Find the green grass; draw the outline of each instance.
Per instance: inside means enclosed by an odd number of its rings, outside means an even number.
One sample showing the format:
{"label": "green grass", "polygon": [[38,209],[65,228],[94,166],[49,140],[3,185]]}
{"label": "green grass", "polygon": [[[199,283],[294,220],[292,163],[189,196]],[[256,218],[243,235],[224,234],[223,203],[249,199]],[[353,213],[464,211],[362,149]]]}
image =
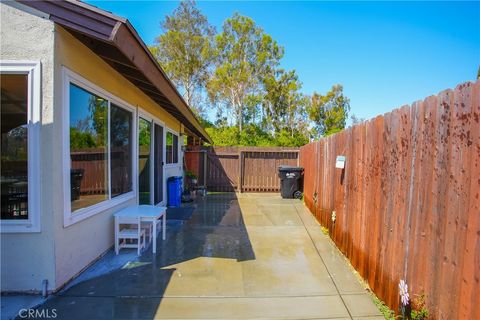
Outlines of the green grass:
{"label": "green grass", "polygon": [[372,293],[373,300],[375,304],[383,315],[387,320],[396,320],[397,318],[395,315],[394,311],[390,309],[387,305],[374,294]]}

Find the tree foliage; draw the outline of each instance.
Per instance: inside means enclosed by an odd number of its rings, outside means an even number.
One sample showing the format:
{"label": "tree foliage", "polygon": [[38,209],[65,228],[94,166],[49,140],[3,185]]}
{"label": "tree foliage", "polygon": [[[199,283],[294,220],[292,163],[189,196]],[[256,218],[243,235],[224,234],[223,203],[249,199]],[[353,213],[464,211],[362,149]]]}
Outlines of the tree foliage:
{"label": "tree foliage", "polygon": [[[193,1],[188,0],[181,3],[171,16],[167,16],[162,25],[164,33],[157,38],[156,45],[150,48],[167,73],[180,90],[184,92],[188,104],[194,107],[200,117],[200,121],[204,126],[216,145],[275,146],[300,146],[308,143],[311,139],[329,135],[344,129],[350,109],[349,99],[345,96],[341,85],[336,85],[324,95],[314,92],[311,96],[302,92],[302,84],[295,70],[286,70],[279,67],[285,50],[252,19],[237,13],[224,21],[221,32],[215,35],[215,31]],[[201,97],[207,97],[212,109],[216,110],[215,120],[212,113],[204,113],[200,106]]]}
{"label": "tree foliage", "polygon": [[286,130],[282,130],[274,134],[272,134],[264,130],[258,124],[247,124],[241,133],[236,125],[216,127],[214,126],[207,127],[206,130],[214,142],[214,145],[221,146],[298,146],[302,146],[309,142],[309,138],[297,131],[295,131],[293,137],[290,132]]}
{"label": "tree foliage", "polygon": [[311,104],[308,111],[310,118],[314,123],[317,136],[327,136],[343,130],[345,128],[346,122],[350,108],[349,100],[343,93],[343,86],[339,85],[334,85],[326,95],[322,95],[315,92],[314,93],[311,98]]}
{"label": "tree foliage", "polygon": [[107,144],[108,124],[108,103],[105,99],[92,95],[89,99],[89,112],[91,116],[91,125],[93,130],[87,129],[82,130],[86,134],[91,134],[92,138],[95,143],[95,147],[104,146]]}
{"label": "tree foliage", "polygon": [[79,150],[89,148],[95,148],[97,145],[93,136],[90,132],[86,132],[82,131],[75,127],[70,127],[70,146],[71,150]]}
{"label": "tree foliage", "polygon": [[196,6],[194,1],[187,0],[180,3],[171,16],[167,16],[161,24],[164,33],[157,37],[155,45],[150,48],[151,51],[157,59],[164,70],[177,87],[182,91],[185,99],[189,106],[200,116],[203,112],[202,93],[209,78],[213,61],[213,45],[215,30],[208,22],[207,18],[200,11]]}
{"label": "tree foliage", "polygon": [[298,77],[294,71],[287,72],[282,69],[278,69],[265,76],[263,80],[265,91],[263,102],[264,118],[264,122],[266,126],[272,126],[275,131],[278,131],[284,128],[289,128],[292,123],[294,111],[299,106],[299,101],[301,84],[298,80]]}
{"label": "tree foliage", "polygon": [[216,68],[207,86],[208,93],[211,101],[223,108],[221,114],[233,115],[240,133],[243,131],[243,125],[246,119],[251,119],[255,117],[255,113],[261,91],[260,84],[263,78],[270,70],[278,65],[283,53],[283,48],[259,27],[255,23],[251,18],[235,13],[233,17],[227,19],[223,25],[223,31],[216,38]]}

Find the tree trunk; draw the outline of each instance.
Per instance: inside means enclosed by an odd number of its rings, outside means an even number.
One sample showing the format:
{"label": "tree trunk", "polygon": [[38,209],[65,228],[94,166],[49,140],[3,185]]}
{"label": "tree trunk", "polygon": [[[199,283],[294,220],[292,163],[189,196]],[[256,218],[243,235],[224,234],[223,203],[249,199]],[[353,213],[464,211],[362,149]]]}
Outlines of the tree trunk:
{"label": "tree trunk", "polygon": [[243,115],[242,108],[240,105],[238,108],[238,120],[239,132],[241,135],[243,128]]}
{"label": "tree trunk", "polygon": [[185,99],[189,107],[192,108],[190,99],[191,99],[190,93],[188,89],[185,92]]}

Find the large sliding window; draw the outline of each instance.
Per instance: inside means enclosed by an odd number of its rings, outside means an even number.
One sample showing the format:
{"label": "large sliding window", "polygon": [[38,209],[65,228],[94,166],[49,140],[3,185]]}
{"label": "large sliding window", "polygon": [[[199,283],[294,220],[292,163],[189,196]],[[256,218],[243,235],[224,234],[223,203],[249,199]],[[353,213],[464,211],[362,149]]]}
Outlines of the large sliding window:
{"label": "large sliding window", "polygon": [[38,62],[1,62],[0,68],[1,103],[0,108],[1,136],[1,162],[0,166],[1,194],[1,232],[19,232],[40,231],[39,206],[39,150],[39,126],[40,102],[39,98],[40,76],[40,67]]}
{"label": "large sliding window", "polygon": [[68,225],[106,209],[120,202],[134,197],[133,185],[134,115],[132,108],[124,106],[113,97],[91,84],[82,79],[67,77],[69,128],[69,148],[70,152],[68,169],[69,173],[68,190],[70,194],[70,205],[66,209],[67,213],[65,223]]}

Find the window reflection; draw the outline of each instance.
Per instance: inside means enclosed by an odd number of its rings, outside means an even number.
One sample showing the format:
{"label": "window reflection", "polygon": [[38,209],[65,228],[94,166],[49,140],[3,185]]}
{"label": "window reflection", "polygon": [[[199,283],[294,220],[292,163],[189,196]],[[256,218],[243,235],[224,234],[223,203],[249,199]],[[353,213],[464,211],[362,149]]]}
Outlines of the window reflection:
{"label": "window reflection", "polygon": [[168,164],[173,163],[177,163],[178,161],[178,136],[170,132],[167,132],[166,137],[166,163]]}
{"label": "window reflection", "polygon": [[150,164],[151,142],[151,123],[141,117],[139,120],[139,161],[138,165],[139,175],[139,204],[150,204]]}
{"label": "window reflection", "polygon": [[70,141],[71,163],[71,206],[72,212],[81,208],[87,207],[105,200],[108,198],[108,179],[107,150],[108,128],[107,116],[108,110],[108,102],[104,99],[76,86],[72,84],[70,86]]}
{"label": "window reflection", "polygon": [[111,103],[110,112],[110,136],[111,182],[111,189],[112,197],[114,197],[127,192],[132,191],[132,143],[131,139],[132,135],[132,113],[125,110]]}
{"label": "window reflection", "polygon": [[28,219],[28,131],[27,127],[28,113],[28,75],[24,74],[1,74],[0,82],[1,88],[1,171],[0,179],[1,181],[1,219]]}

